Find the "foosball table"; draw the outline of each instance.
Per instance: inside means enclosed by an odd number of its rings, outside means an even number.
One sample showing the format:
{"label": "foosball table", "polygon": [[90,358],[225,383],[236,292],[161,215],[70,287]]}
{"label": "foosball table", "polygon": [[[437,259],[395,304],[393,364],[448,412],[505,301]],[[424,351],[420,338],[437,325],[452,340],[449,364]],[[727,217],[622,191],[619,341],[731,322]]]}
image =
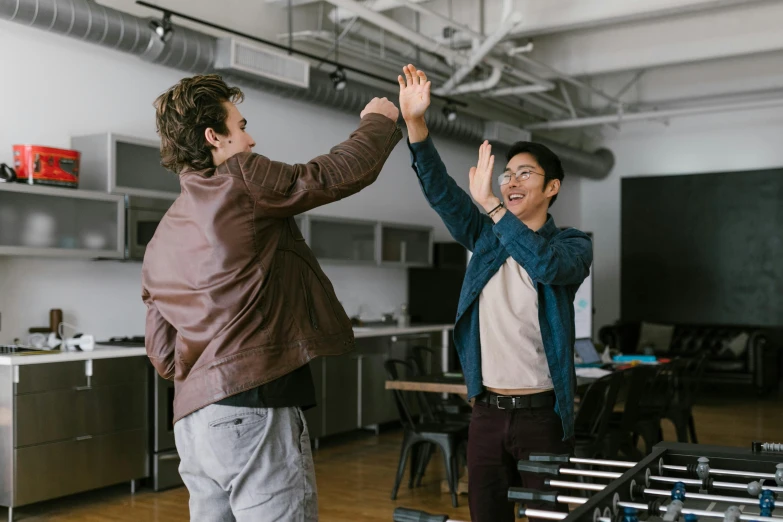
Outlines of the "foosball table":
{"label": "foosball table", "polygon": [[[711,519],[722,519],[727,522],[749,521],[770,522],[783,522],[783,504],[776,509],[776,499],[783,491],[783,444],[753,443],[750,448],[741,448],[664,442],[656,445],[648,456],[638,462],[575,458],[567,455],[533,454],[527,460],[518,462],[518,469],[523,472],[545,475],[547,490],[509,488],[508,499],[519,503],[518,516],[523,517],[570,522],[613,522],[664,521],[707,522]],[[447,515],[435,515],[398,507],[394,514],[394,522],[446,522],[450,520]],[[527,503],[552,505],[552,509],[527,509]]]}

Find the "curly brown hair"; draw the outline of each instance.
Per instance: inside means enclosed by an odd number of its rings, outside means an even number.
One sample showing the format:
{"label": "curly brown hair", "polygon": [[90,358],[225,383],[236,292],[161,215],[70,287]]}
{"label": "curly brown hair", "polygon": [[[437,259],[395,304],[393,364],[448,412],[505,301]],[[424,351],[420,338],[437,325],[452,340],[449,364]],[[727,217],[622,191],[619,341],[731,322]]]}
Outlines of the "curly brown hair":
{"label": "curly brown hair", "polygon": [[245,98],[239,87],[229,87],[218,74],[208,74],[183,79],[157,98],[155,102],[157,131],[161,139],[161,165],[177,173],[187,169],[198,170],[213,167],[212,148],[205,138],[206,129],[212,127],[216,133],[223,135],[229,134],[226,124],[227,112],[223,102],[239,103]]}

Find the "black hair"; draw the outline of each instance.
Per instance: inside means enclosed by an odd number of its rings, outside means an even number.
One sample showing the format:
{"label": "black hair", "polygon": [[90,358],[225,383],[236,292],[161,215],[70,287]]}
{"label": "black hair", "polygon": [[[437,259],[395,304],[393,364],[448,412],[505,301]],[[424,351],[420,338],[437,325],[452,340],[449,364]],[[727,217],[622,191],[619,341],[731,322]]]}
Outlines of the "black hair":
{"label": "black hair", "polygon": [[[507,162],[517,155],[524,153],[530,154],[543,169],[545,174],[544,185],[544,190],[552,180],[557,179],[562,183],[565,175],[561,162],[558,156],[548,148],[540,143],[521,141],[513,144],[507,154]],[[551,198],[549,204],[550,208],[557,198],[557,194]]]}

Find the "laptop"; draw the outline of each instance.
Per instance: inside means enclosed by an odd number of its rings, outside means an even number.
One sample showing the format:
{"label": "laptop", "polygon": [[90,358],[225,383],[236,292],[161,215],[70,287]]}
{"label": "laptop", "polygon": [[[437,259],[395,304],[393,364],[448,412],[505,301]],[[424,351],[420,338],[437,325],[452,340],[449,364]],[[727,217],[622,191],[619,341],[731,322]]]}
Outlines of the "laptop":
{"label": "laptop", "polygon": [[601,358],[590,338],[586,338],[584,339],[577,339],[575,342],[575,349],[584,364],[595,364],[601,362]]}

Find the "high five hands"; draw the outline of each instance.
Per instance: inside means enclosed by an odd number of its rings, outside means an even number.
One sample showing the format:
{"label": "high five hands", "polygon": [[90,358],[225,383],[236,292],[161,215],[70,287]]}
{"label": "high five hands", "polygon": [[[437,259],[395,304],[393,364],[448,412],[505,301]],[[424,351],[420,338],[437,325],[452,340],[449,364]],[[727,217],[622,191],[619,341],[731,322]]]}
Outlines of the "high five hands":
{"label": "high five hands", "polygon": [[[424,72],[409,64],[403,67],[403,75],[398,76],[398,81],[400,88],[400,110],[407,125],[410,143],[424,141],[428,135],[424,116],[431,102],[431,83]],[[494,209],[501,202],[492,192],[492,183],[494,160],[489,142],[485,141],[480,147],[479,152],[478,164],[470,169],[470,192],[475,201],[487,211]]]}
{"label": "high five hands", "polygon": [[400,109],[407,126],[410,142],[414,143],[423,141],[429,136],[424,116],[431,101],[430,95],[431,83],[424,72],[416,69],[413,65],[408,65],[403,68],[403,75],[398,76],[398,81],[400,88]]}
{"label": "high five hands", "polygon": [[477,166],[472,167],[469,172],[470,186],[470,191],[474,200],[487,211],[491,210],[500,204],[500,200],[494,195],[492,188],[492,182],[494,162],[495,157],[491,153],[491,146],[488,141],[484,141],[480,147]]}

